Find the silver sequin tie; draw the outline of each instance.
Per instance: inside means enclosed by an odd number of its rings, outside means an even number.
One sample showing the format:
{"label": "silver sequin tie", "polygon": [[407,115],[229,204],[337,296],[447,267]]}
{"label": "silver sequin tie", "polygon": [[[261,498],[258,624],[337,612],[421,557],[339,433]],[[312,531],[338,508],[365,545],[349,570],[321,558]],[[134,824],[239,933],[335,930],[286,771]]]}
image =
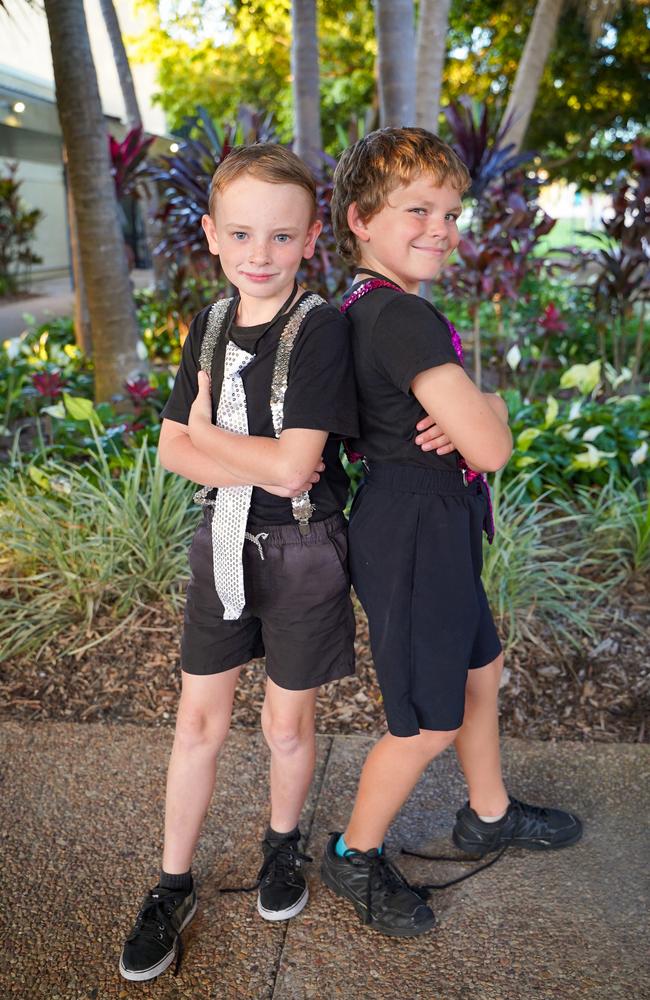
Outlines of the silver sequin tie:
{"label": "silver sequin tie", "polygon": [[[212,524],[212,541],[215,588],[224,607],[224,620],[235,620],[241,616],[245,603],[245,599],[242,552],[253,486],[219,487],[214,505]],[[223,382],[217,411],[216,424],[224,429],[237,434],[248,435],[248,424],[245,391],[240,373],[254,356],[238,347],[230,340],[226,347]]]}

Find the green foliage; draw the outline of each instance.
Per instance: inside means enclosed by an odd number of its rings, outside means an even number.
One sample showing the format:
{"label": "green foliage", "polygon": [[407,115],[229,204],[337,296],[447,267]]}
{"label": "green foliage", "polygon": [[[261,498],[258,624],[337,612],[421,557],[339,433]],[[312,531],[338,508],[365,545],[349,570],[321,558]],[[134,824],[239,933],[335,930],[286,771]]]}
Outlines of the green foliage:
{"label": "green foliage", "polygon": [[[627,2],[609,20],[596,44],[590,42],[586,16],[589,12],[588,4],[565,4],[551,54],[543,74],[537,99],[538,113],[533,114],[525,142],[526,147],[538,150],[544,167],[554,176],[577,182],[585,187],[598,186],[628,163],[631,142],[647,124],[650,107],[649,92],[639,67],[650,62],[650,36],[647,30],[648,6],[643,2]],[[507,94],[513,82],[536,6],[534,0],[474,0],[470,3],[451,4],[448,52],[443,85],[443,104],[464,94],[480,101],[498,101],[505,109]]]}
{"label": "green foliage", "polygon": [[[532,496],[544,495],[551,488],[559,494],[569,494],[579,486],[590,488],[605,485],[614,477],[618,489],[623,488],[650,467],[648,456],[648,443],[650,423],[650,396],[612,396],[601,403],[584,395],[572,400],[549,396],[545,402],[524,403],[518,391],[512,390],[504,394],[509,407],[515,450],[507,470],[528,470],[527,489]],[[600,383],[600,363],[596,362],[590,366],[576,366],[565,373],[565,385],[574,384],[592,393]]]}
{"label": "green foliage", "polygon": [[186,549],[196,521],[190,517],[192,486],[183,479],[165,473],[152,456],[147,442],[143,442],[117,480],[101,448],[80,467],[51,461],[39,467],[21,467],[16,474],[4,473],[0,482],[0,623],[0,658],[43,645],[62,632],[69,632],[79,647],[93,645],[82,641],[100,613],[109,613],[117,623],[143,603],[153,600],[176,601],[179,582],[186,572]]}
{"label": "green foliage", "polygon": [[484,565],[482,578],[491,607],[507,648],[514,648],[524,639],[545,647],[550,643],[577,647],[585,636],[594,638],[600,607],[617,581],[614,577],[594,578],[595,558],[585,546],[578,513],[559,509],[541,498],[531,503],[528,477],[521,474],[507,483],[500,474],[496,478],[492,497],[498,534],[492,546],[484,545]]}
{"label": "green foliage", "polygon": [[8,163],[0,175],[0,297],[16,294],[25,285],[32,265],[41,262],[42,258],[33,252],[31,245],[35,237],[35,230],[43,215],[41,209],[28,209],[24,204],[20,195],[21,181],[17,179],[18,163]]}
{"label": "green foliage", "polygon": [[[215,120],[235,120],[242,104],[272,112],[281,141],[289,141],[293,133],[291,73],[291,0],[237,0],[226,5],[224,29],[217,42],[205,32],[202,2],[182,4],[172,3],[166,21],[160,18],[158,0],[142,0],[142,6],[150,10],[151,26],[144,38],[133,40],[129,51],[137,58],[155,62],[158,67],[159,99],[173,130],[182,130],[187,114],[202,105]],[[320,67],[324,145],[327,150],[338,149],[337,126],[355,132],[359,116],[373,104],[376,46],[372,5],[357,0],[345,4],[338,0],[325,0],[319,7]]]}

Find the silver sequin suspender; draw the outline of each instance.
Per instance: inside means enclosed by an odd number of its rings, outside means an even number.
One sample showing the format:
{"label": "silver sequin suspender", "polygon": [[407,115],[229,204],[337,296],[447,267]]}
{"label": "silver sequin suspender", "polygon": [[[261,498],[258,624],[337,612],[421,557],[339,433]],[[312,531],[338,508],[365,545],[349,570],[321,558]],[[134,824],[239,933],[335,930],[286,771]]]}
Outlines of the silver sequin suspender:
{"label": "silver sequin suspender", "polygon": [[[272,378],[270,406],[275,437],[279,437],[282,431],[284,415],[284,400],[288,384],[290,356],[303,321],[311,310],[325,303],[324,299],[315,294],[311,294],[300,302],[290,315],[280,336],[276,353]],[[213,355],[225,329],[225,320],[233,298],[219,300],[212,306],[208,318],[206,330],[201,347],[199,362],[200,369],[211,375]],[[303,534],[309,532],[309,522],[314,510],[308,491],[291,500],[293,517],[298,523]],[[213,505],[213,501],[208,499],[213,487],[203,487],[194,494],[194,502],[203,505]]]}

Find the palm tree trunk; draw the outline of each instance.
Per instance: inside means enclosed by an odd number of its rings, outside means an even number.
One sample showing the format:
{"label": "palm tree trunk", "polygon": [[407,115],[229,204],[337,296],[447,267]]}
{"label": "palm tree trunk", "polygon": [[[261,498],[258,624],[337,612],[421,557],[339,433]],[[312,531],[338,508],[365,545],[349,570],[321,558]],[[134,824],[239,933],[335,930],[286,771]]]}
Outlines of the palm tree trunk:
{"label": "palm tree trunk", "polygon": [[563,6],[564,0],[538,0],[530,30],[528,34],[502,123],[507,122],[511,115],[513,119],[504,139],[504,144],[513,143],[516,151],[521,150],[537,96],[542,75],[552,47]]}
{"label": "palm tree trunk", "polygon": [[82,0],[45,0],[45,10],[49,27],[58,111],[65,145],[67,150],[70,182],[74,203],[81,259],[90,315],[95,375],[95,397],[97,401],[106,400],[121,390],[125,379],[141,368],[136,349],[138,330],[124,245],[118,219],[118,209],[110,166],[106,132]]}
{"label": "palm tree trunk", "polygon": [[380,106],[380,122],[382,126],[409,126],[415,123],[415,45],[413,0],[375,0],[375,18],[378,43],[378,71]]}
{"label": "palm tree trunk", "polygon": [[74,319],[75,341],[78,348],[89,358],[92,354],[92,346],[90,321],[87,298],[83,278],[74,204],[69,178],[69,174],[67,152],[64,147],[63,155],[65,170],[67,206],[71,258],[75,299],[74,312]]}
{"label": "palm tree trunk", "polygon": [[292,70],[295,131],[294,149],[313,169],[319,166],[322,150],[320,110],[319,58],[317,27],[316,0],[292,0],[292,27],[293,33],[291,57]]}
{"label": "palm tree trunk", "polygon": [[[113,0],[99,0],[107,32],[110,40],[125,107],[125,115],[128,128],[142,127],[143,123],[132,73],[122,34],[118,16]],[[149,193],[141,196],[141,209],[145,238],[153,266],[156,288],[163,288],[166,283],[166,271],[163,259],[154,252],[159,240],[158,228],[155,219],[158,209],[158,198],[155,183],[151,182]]]}
{"label": "palm tree trunk", "polygon": [[416,46],[416,121],[419,126],[437,133],[442,81],[442,76],[446,52],[449,12],[451,0],[420,0],[420,8]]}

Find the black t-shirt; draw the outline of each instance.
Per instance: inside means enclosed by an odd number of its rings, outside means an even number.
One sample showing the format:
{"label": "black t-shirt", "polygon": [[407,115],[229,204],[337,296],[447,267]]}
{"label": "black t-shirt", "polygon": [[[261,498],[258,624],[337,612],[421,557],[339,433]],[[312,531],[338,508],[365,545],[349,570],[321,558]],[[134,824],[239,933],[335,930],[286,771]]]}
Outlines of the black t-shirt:
{"label": "black t-shirt", "polygon": [[435,451],[424,452],[413,442],[417,434],[416,425],[427,413],[409,389],[412,381],[422,371],[448,363],[459,364],[444,316],[431,304],[417,295],[399,292],[390,288],[379,288],[370,292],[355,302],[346,313],[353,327],[352,344],[358,396],[360,437],[351,442],[353,449],[365,455],[369,461],[404,463],[439,469],[457,469],[459,454],[457,450],[441,457]]}
{"label": "black t-shirt", "polygon": [[[290,356],[288,384],[284,402],[283,429],[297,428],[329,431],[323,454],[326,468],[319,481],[309,492],[316,509],[312,520],[321,520],[344,508],[350,483],[339,458],[339,439],[358,435],[356,399],[348,322],[340,313],[329,305],[324,304],[311,310],[303,321]],[[272,374],[279,337],[292,312],[288,312],[269,326],[231,327],[229,335],[238,346],[255,356],[241,373],[247,399],[249,436],[275,437],[270,406]],[[187,424],[191,406],[196,396],[200,351],[210,308],[206,307],[193,320],[183,348],[182,359],[170,397],[162,412],[164,418]],[[272,495],[260,488],[253,488],[249,521],[250,526],[293,523],[290,500]],[[221,390],[226,340],[222,337],[215,351],[212,368],[212,397],[214,422]],[[226,319],[227,324],[236,307],[234,302]]]}

